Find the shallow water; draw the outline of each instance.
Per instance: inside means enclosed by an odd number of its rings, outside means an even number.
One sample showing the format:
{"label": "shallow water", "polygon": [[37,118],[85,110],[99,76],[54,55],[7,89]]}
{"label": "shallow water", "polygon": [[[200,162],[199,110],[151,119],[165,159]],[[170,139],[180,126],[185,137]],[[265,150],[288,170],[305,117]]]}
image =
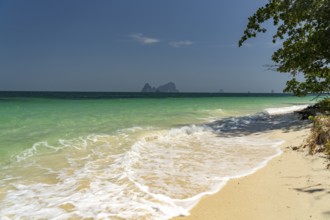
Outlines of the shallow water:
{"label": "shallow water", "polygon": [[247,175],[264,165],[271,158],[280,154],[279,146],[283,141],[269,139],[261,132],[266,129],[277,129],[294,119],[292,113],[284,117],[278,114],[287,113],[303,107],[299,104],[311,104],[311,98],[280,97],[193,97],[115,98],[86,98],[80,99],[69,97],[6,97],[0,100],[0,216],[10,219],[21,218],[67,219],[71,218],[152,219],[167,219],[174,216],[186,215],[203,195],[216,192],[231,178]]}

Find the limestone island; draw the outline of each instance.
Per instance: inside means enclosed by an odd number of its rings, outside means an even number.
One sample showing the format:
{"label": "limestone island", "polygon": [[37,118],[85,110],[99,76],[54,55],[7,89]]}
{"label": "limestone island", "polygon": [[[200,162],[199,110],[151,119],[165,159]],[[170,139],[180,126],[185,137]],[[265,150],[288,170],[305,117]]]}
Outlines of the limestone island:
{"label": "limestone island", "polygon": [[178,93],[179,91],[176,87],[176,86],[173,82],[169,82],[169,83],[162,85],[156,88],[157,87],[153,87],[148,83],[146,83],[142,89],[141,92],[148,93],[153,92],[170,93]]}

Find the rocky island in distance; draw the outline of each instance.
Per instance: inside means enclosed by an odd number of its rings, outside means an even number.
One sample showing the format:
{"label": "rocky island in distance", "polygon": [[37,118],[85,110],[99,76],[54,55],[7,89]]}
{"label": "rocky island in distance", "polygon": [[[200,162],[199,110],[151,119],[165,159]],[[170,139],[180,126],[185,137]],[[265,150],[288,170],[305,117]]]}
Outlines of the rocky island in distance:
{"label": "rocky island in distance", "polygon": [[169,83],[162,85],[156,88],[157,87],[153,87],[148,83],[146,83],[142,89],[141,92],[150,93],[154,92],[171,93],[178,93],[179,91],[176,87],[176,86],[173,82],[169,82]]}

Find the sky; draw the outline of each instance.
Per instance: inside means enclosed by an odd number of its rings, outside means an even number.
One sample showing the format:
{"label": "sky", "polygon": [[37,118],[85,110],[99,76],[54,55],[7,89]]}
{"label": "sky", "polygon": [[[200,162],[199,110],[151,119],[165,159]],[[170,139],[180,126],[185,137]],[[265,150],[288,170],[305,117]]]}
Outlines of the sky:
{"label": "sky", "polygon": [[238,42],[243,33],[249,17],[254,13],[257,8],[265,4],[268,0],[117,0],[0,0],[0,91],[101,91],[134,92],[140,91],[145,83],[157,86],[173,81],[181,92],[217,92],[221,89],[225,92],[271,92],[269,91],[282,92],[289,75],[268,70],[265,65],[273,64],[270,56],[280,46],[270,43],[275,30],[271,25],[267,23],[268,32],[248,41],[243,47],[238,48]]}

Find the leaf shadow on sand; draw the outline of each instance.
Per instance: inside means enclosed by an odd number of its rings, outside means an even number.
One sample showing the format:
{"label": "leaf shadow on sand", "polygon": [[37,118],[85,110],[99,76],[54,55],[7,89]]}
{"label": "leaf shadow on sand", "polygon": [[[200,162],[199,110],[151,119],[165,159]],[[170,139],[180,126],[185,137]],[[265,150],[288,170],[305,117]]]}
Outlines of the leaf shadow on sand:
{"label": "leaf shadow on sand", "polygon": [[[293,190],[295,190],[298,192],[303,193],[307,193],[313,195],[315,199],[320,200],[325,198],[323,197],[327,197],[330,196],[330,188],[326,187],[322,187],[321,188],[322,184],[318,184],[314,185],[305,187],[297,188],[293,188]],[[324,214],[328,219],[330,216],[330,211],[326,211],[328,212],[323,212],[323,216]]]}
{"label": "leaf shadow on sand", "polygon": [[259,133],[270,132],[274,130],[281,130],[284,132],[297,131],[311,124],[311,121],[307,120],[300,120],[298,114],[292,113],[282,114],[276,115],[272,115],[265,113],[259,113],[259,114],[237,117],[230,117],[215,121],[206,125],[210,127],[220,136],[236,136],[236,137]]}
{"label": "leaf shadow on sand", "polygon": [[324,194],[330,194],[330,188],[324,187],[320,187],[323,185],[321,184],[315,184],[317,185],[313,185],[305,187],[297,188],[292,188],[295,190],[299,192],[308,193],[312,194],[320,192],[324,192]]}
{"label": "leaf shadow on sand", "polygon": [[328,218],[330,218],[330,211],[326,211],[328,212],[323,212],[323,216],[324,215]]}

